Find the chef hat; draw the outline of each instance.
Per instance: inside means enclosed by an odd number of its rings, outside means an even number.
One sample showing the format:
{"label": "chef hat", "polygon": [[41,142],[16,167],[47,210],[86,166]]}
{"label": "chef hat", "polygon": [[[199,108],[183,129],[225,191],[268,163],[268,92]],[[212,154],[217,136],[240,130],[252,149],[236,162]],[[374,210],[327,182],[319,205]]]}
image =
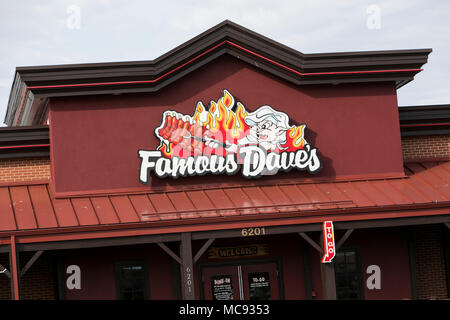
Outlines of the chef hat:
{"label": "chef hat", "polygon": [[256,126],[261,122],[265,120],[271,121],[273,123],[278,127],[280,127],[286,130],[290,129],[289,122],[289,117],[285,113],[274,110],[271,106],[265,105],[259,108],[255,111],[247,115],[244,120],[247,125],[252,126]]}

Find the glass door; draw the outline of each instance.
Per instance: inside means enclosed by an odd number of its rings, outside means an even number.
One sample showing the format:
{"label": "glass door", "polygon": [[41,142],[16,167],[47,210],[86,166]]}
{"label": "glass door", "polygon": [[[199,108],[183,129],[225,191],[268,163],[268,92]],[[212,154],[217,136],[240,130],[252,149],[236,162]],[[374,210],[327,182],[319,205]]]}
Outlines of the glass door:
{"label": "glass door", "polygon": [[278,273],[276,263],[265,263],[263,264],[241,264],[222,266],[216,266],[206,267],[202,269],[203,282],[204,288],[204,298],[208,300],[275,300],[279,299]]}
{"label": "glass door", "polygon": [[206,268],[202,270],[203,275],[204,285],[204,298],[208,300],[240,300],[240,292],[239,279],[238,268],[234,266],[223,266],[221,267],[216,267]]}
{"label": "glass door", "polygon": [[244,296],[246,300],[279,300],[278,275],[277,267],[275,263],[268,263],[266,264],[242,265],[242,273]]}

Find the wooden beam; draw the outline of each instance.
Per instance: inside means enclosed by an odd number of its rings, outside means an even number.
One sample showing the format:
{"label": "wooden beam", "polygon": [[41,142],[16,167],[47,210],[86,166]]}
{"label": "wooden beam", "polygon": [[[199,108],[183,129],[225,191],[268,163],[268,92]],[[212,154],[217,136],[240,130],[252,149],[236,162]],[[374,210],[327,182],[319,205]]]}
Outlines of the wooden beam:
{"label": "wooden beam", "polygon": [[[20,244],[20,251],[37,251],[42,250],[46,251],[53,250],[60,250],[84,248],[93,248],[115,246],[146,244],[162,242],[169,242],[180,241],[180,233],[175,234],[151,235],[140,236],[122,237],[109,238],[91,239],[77,240],[61,241],[37,243],[26,243]],[[1,246],[0,251],[1,253]]]}
{"label": "wooden beam", "polygon": [[21,271],[20,273],[20,277],[22,277],[31,267],[37,259],[41,256],[44,251],[41,250],[36,252],[35,253],[32,257],[27,263]]}
{"label": "wooden beam", "polygon": [[308,244],[304,241],[301,241],[301,247],[303,263],[304,283],[305,291],[305,295],[307,300],[312,300],[312,282],[311,269],[311,265],[309,253],[309,248]]}
{"label": "wooden beam", "polygon": [[0,274],[4,274],[9,278],[11,278],[11,275],[8,269],[2,265],[0,263]]}
{"label": "wooden beam", "polygon": [[194,285],[193,260],[192,255],[192,248],[191,233],[187,232],[181,234],[181,254],[182,266],[181,264],[182,296],[183,300],[195,300]]}
{"label": "wooden beam", "polygon": [[348,229],[343,236],[336,245],[336,253],[339,249],[344,243],[352,233],[355,230],[353,229]]}
{"label": "wooden beam", "polygon": [[18,254],[16,250],[16,242],[15,237],[13,234],[10,238],[10,248],[11,246],[10,255],[10,267],[12,275],[11,280],[11,288],[12,300],[19,300],[20,298],[20,294],[19,290],[20,286],[19,283],[18,262]]}
{"label": "wooden beam", "polygon": [[193,261],[194,265],[203,254],[210,246],[215,239],[208,239],[205,244],[202,246],[194,257]]}
{"label": "wooden beam", "polygon": [[182,264],[182,262],[181,258],[177,255],[169,248],[163,243],[159,243],[158,241],[157,245],[159,246],[168,254],[176,261],[180,264]]}
{"label": "wooden beam", "polygon": [[304,239],[314,248],[321,254],[323,253],[323,251],[321,247],[314,241],[306,234],[306,233],[302,232],[297,233]]}
{"label": "wooden beam", "polygon": [[55,296],[56,296],[57,300],[65,300],[66,294],[66,275],[63,257],[60,253],[57,257],[56,267],[57,279],[57,287],[56,285],[57,292]]}
{"label": "wooden beam", "polygon": [[334,230],[353,229],[370,229],[375,228],[394,227],[416,225],[425,225],[443,223],[449,223],[450,217],[447,213],[444,215],[428,216],[426,215],[415,217],[391,218],[379,219],[355,221],[338,221],[334,222]]}
{"label": "wooden beam", "polygon": [[[336,300],[337,296],[336,295],[336,286],[335,275],[334,262],[329,262],[331,263],[321,263],[321,268],[320,266],[322,284],[323,298],[326,300]],[[322,248],[324,248],[323,239],[323,231],[322,233],[320,243]]]}
{"label": "wooden beam", "polygon": [[335,276],[334,263],[332,262],[330,263],[321,263],[321,276],[322,284],[323,298],[326,300],[336,300],[336,289]]}

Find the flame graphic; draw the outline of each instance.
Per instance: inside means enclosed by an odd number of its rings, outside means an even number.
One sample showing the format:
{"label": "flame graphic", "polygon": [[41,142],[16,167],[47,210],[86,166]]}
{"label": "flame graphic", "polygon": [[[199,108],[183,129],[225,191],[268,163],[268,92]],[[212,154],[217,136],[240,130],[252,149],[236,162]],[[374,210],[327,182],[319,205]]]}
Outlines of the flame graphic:
{"label": "flame graphic", "polygon": [[157,150],[160,150],[162,152],[163,156],[167,158],[171,158],[173,152],[173,148],[170,148],[170,151],[167,150],[168,148],[166,144],[162,144],[160,148]]}
{"label": "flame graphic", "polygon": [[[191,116],[182,114],[172,111],[166,111],[163,116],[163,120],[160,127],[155,130],[156,134],[161,141],[160,146],[156,149],[161,151],[164,157],[169,158],[175,155],[182,158],[186,158],[190,156],[195,156],[199,154],[209,155],[214,154],[225,155],[227,151],[222,147],[215,149],[207,147],[203,142],[192,139],[184,139],[185,135],[203,138],[205,134],[218,141],[225,143],[237,144],[238,140],[244,138],[248,133],[249,127],[245,122],[245,118],[248,114],[244,105],[239,102],[235,103],[235,99],[228,90],[223,90],[223,96],[216,101],[211,101],[207,109],[201,101],[197,103],[194,114]],[[282,145],[282,151],[295,151],[303,148],[306,143],[304,139],[304,133],[306,126],[305,124],[297,126],[291,126],[286,133],[286,143]],[[181,133],[173,139],[164,134],[165,130],[169,127],[173,129],[175,126]]]}
{"label": "flame graphic", "polygon": [[247,115],[245,108],[241,103],[237,103],[236,111],[232,110],[235,103],[234,97],[226,90],[224,90],[224,95],[217,102],[213,101],[210,102],[210,106],[208,110],[203,106],[202,102],[198,102],[193,118],[196,122],[202,123],[202,125],[208,127],[210,132],[213,134],[213,137],[219,136],[228,138],[231,137],[233,141],[227,140],[230,142],[236,142],[235,140],[239,139],[245,136],[246,132],[249,128],[244,119]]}
{"label": "flame graphic", "polygon": [[284,150],[286,151],[295,151],[299,149],[303,149],[304,145],[305,145],[304,134],[305,125],[302,125],[298,126],[294,126],[290,128],[287,132],[286,137],[286,143],[282,146],[287,149]]}

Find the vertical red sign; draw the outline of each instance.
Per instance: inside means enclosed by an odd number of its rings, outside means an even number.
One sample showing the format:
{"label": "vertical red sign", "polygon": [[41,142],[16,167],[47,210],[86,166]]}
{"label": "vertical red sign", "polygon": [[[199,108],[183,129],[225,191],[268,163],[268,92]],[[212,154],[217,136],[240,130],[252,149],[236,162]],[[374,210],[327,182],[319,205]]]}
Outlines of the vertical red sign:
{"label": "vertical red sign", "polygon": [[322,259],[322,263],[328,263],[332,262],[332,261],[335,256],[335,246],[334,235],[333,222],[331,221],[324,221],[323,224],[323,233],[324,255]]}

